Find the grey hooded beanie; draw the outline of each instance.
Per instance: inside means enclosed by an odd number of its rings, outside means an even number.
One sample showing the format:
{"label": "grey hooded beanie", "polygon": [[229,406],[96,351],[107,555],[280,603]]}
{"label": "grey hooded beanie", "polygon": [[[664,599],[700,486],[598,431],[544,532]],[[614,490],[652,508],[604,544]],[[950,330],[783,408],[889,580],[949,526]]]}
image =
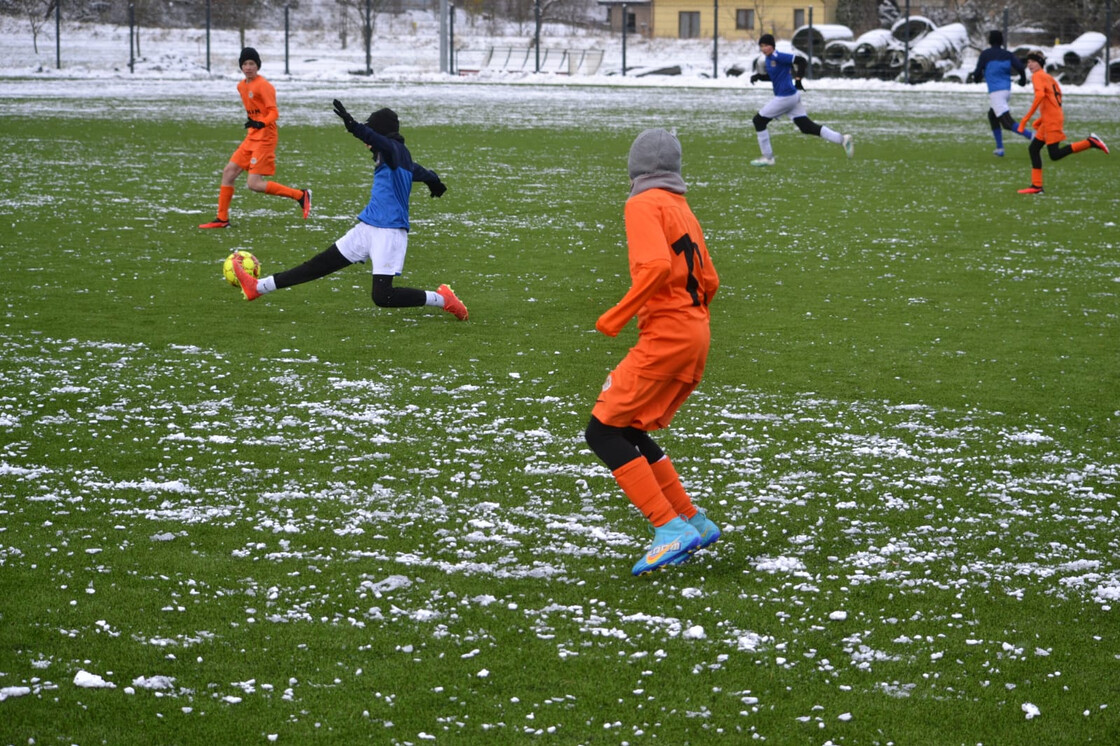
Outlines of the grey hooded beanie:
{"label": "grey hooded beanie", "polygon": [[650,189],[657,188],[680,194],[685,194],[687,187],[681,175],[681,146],[677,137],[664,129],[656,128],[643,131],[634,141],[629,152],[628,163],[629,175],[632,183],[630,197]]}

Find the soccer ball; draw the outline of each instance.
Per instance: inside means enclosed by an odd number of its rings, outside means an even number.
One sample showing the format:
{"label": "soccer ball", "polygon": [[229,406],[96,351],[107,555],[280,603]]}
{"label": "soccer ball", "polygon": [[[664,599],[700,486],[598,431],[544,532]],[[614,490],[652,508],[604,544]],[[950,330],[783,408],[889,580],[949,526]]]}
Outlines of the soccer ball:
{"label": "soccer ball", "polygon": [[224,260],[223,267],[223,275],[228,283],[235,288],[240,286],[234,271],[233,263],[235,260],[240,261],[243,269],[253,277],[259,279],[261,272],[261,266],[259,260],[252,254],[248,251],[240,250],[232,253]]}

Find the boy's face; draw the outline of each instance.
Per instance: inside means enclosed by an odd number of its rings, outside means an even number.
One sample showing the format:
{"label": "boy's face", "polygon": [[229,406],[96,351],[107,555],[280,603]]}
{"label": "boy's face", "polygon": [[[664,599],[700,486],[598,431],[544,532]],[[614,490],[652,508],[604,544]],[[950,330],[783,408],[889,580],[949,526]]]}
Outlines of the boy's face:
{"label": "boy's face", "polygon": [[1034,73],[1041,69],[1042,66],[1034,59],[1027,60],[1027,68],[1030,72]]}
{"label": "boy's face", "polygon": [[257,76],[259,69],[257,63],[253,60],[247,60],[241,65],[241,69],[246,78],[251,81]]}
{"label": "boy's face", "polygon": [[759,47],[764,56],[768,56],[774,53],[775,49],[775,45],[765,44],[761,44]]}

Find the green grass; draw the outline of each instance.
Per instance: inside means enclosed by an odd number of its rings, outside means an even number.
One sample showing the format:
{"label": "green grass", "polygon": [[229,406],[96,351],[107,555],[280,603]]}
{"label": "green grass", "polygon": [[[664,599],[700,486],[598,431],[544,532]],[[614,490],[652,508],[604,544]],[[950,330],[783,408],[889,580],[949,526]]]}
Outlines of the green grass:
{"label": "green grass", "polygon": [[[236,100],[189,91],[153,110],[144,97],[52,99],[49,82],[40,98],[0,97],[4,270],[0,280],[0,743],[425,743],[636,743],[1111,744],[1120,732],[1115,619],[1120,577],[1116,507],[1120,402],[1116,166],[1098,151],[1047,164],[1045,197],[1016,195],[1030,177],[1025,144],[1009,141],[1007,158],[993,159],[981,96],[969,93],[809,92],[813,119],[857,136],[857,158],[775,123],[776,168],[750,169],[757,147],[749,121],[762,93],[723,90],[529,89],[477,86],[279,90],[284,113],[277,180],[315,189],[315,212],[305,223],[293,203],[237,189],[230,231],[197,231],[213,213],[219,171],[239,138]],[[707,379],[660,440],[695,498],[725,530],[724,540],[682,568],[637,580],[628,571],[649,535],[581,438],[597,388],[634,339],[632,327],[615,341],[594,333],[595,318],[625,292],[625,153],[638,130],[658,124],[680,128],[689,193],[720,274]],[[298,263],[344,234],[368,197],[369,157],[328,113],[336,95],[353,109],[394,104],[417,161],[439,172],[451,189],[438,201],[417,190],[405,284],[427,288],[449,282],[471,309],[468,324],[429,309],[375,310],[365,267],[246,304],[221,278],[220,262],[232,248],[252,249],[269,273]],[[1067,133],[1119,140],[1111,98],[1067,96]],[[77,687],[78,671],[99,675],[116,688]]]}

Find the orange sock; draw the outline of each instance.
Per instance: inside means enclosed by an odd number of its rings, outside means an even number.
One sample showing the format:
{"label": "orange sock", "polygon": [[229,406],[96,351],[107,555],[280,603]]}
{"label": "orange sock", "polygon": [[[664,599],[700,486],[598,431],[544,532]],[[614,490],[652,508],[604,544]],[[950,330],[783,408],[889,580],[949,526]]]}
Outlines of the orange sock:
{"label": "orange sock", "polygon": [[267,194],[283,196],[298,201],[302,198],[303,193],[303,189],[294,189],[272,181],[267,181],[265,190]]}
{"label": "orange sock", "polygon": [[644,457],[638,457],[612,472],[619,486],[630,500],[650,521],[656,527],[660,527],[677,517],[677,513],[661,490],[650,466]]}
{"label": "orange sock", "polygon": [[1032,175],[1031,177],[1032,185],[1036,187],[1042,187],[1043,183],[1042,174],[1042,168],[1032,168]]}
{"label": "orange sock", "polygon": [[651,469],[663,493],[675,511],[688,519],[694,517],[698,512],[682,485],[677,472],[667,456],[651,465]]}
{"label": "orange sock", "polygon": [[1077,153],[1092,147],[1088,139],[1076,142],[1071,143],[1071,148],[1073,153]]}
{"label": "orange sock", "polygon": [[228,221],[229,217],[229,209],[235,190],[234,186],[226,186],[222,185],[220,190],[217,216],[219,220]]}

